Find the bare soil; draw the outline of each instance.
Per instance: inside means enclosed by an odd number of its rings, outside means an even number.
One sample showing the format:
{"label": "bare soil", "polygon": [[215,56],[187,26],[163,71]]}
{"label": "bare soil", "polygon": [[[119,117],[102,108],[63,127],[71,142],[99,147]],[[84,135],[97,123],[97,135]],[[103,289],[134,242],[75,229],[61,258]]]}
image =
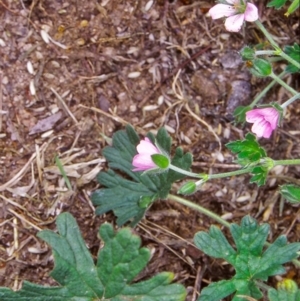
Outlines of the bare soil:
{"label": "bare soil", "polygon": [[[96,217],[89,196],[99,185],[95,180],[96,174],[107,167],[100,151],[109,143],[113,133],[130,122],[141,136],[164,125],[173,138],[173,147],[181,146],[192,153],[194,158],[193,168],[195,172],[225,172],[235,169],[234,156],[224,147],[227,142],[242,138],[251,127],[235,127],[232,121],[232,112],[236,106],[250,103],[254,97],[271,80],[252,77],[239,58],[238,52],[244,45],[265,43],[264,37],[253,24],[247,24],[245,32],[232,34],[225,32],[222,20],[214,21],[205,14],[215,1],[119,0],[83,1],[4,0],[0,4],[0,285],[19,290],[24,280],[42,284],[56,284],[48,275],[54,265],[50,248],[35,236],[42,229],[55,229],[55,219],[60,212],[68,211],[75,216],[90,251],[96,256],[99,246],[97,231],[102,222],[114,222],[113,213]],[[160,201],[153,205],[135,231],[142,237],[143,244],[153,250],[154,255],[150,263],[139,279],[151,276],[161,271],[173,271],[177,282],[184,284],[188,290],[187,300],[196,300],[199,290],[212,281],[226,279],[235,272],[224,262],[207,257],[193,246],[193,235],[200,230],[206,230],[215,222],[207,217],[170,201]],[[249,175],[207,183],[190,199],[222,216],[230,222],[238,222],[247,214],[271,225],[270,242],[281,234],[287,235],[289,242],[300,241],[300,209],[284,202],[277,193],[278,185],[300,179],[300,167],[280,167],[272,171],[266,185],[260,188],[249,184]],[[271,158],[300,158],[300,102],[288,107],[282,126],[267,140],[261,140]],[[283,17],[283,12],[265,8],[266,0],[258,3],[261,20],[280,45],[299,43],[299,11],[290,18]],[[274,101],[285,102],[291,95],[276,85],[263,99],[265,104]],[[68,189],[55,162],[56,155],[60,158],[73,188],[72,193]],[[287,276],[300,283],[300,271],[291,265],[287,267]],[[293,75],[285,78],[295,89],[299,89],[299,76]],[[284,64],[277,62],[274,72],[278,74],[283,70]],[[274,286],[278,279],[274,278],[269,281]]]}

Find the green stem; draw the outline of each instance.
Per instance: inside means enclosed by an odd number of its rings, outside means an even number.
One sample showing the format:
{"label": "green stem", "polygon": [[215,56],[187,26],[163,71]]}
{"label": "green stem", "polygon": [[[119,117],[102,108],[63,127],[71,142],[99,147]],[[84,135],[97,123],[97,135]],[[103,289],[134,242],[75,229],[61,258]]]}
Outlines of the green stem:
{"label": "green stem", "polygon": [[279,56],[284,59],[286,60],[298,68],[300,68],[300,63],[295,60],[288,55],[280,49],[281,50],[261,50],[255,51],[255,55],[257,56],[262,55],[272,55]]}
{"label": "green stem", "polygon": [[299,99],[300,99],[300,93],[296,94],[298,95],[295,95],[291,98],[281,105],[281,107],[284,109],[285,108],[296,100]]}
{"label": "green stem", "polygon": [[274,166],[281,165],[300,165],[300,159],[288,159],[286,160],[273,160],[273,162]]}
{"label": "green stem", "polygon": [[170,164],[169,167],[172,170],[190,177],[198,178],[203,179],[206,181],[212,179],[216,179],[234,176],[243,174],[248,173],[252,171],[253,167],[250,167],[229,172],[216,174],[209,175],[207,174],[199,174],[187,171],[175,166]]}
{"label": "green stem", "polygon": [[295,60],[285,53],[286,52],[281,51],[277,54],[292,64],[298,68],[300,68],[300,63]]}
{"label": "green stem", "polygon": [[183,174],[190,177],[201,178],[201,179],[206,175],[202,174],[199,174],[191,172],[185,170],[175,166],[171,164],[170,164],[168,168],[181,174]]}
{"label": "green stem", "polygon": [[255,51],[255,55],[257,56],[262,55],[278,55],[278,52],[273,50],[257,50],[259,51]]}
{"label": "green stem", "polygon": [[[273,87],[276,82],[277,84],[277,81],[276,80],[272,80],[262,91],[258,94],[249,106],[252,108],[256,105],[261,98]],[[280,78],[281,78],[287,73],[284,71],[277,76]]]}
{"label": "green stem", "polygon": [[237,175],[239,175],[251,172],[253,170],[253,166],[246,168],[230,172],[216,174],[208,175],[208,179],[217,179],[222,178],[229,177]]}
{"label": "green stem", "polygon": [[219,223],[229,228],[230,228],[230,223],[229,223],[223,219],[218,215],[207,209],[183,198],[170,194],[168,195],[168,199],[170,199],[177,202],[182,204],[199,212],[213,219]]}
{"label": "green stem", "polygon": [[296,95],[299,93],[291,87],[282,80],[276,75],[272,72],[269,76],[275,80],[287,90],[294,95]]}
{"label": "green stem", "polygon": [[263,25],[258,19],[256,22],[255,20],[255,23],[257,26],[263,33],[272,46],[277,50],[281,49],[280,48],[278,44],[277,44],[269,33]]}

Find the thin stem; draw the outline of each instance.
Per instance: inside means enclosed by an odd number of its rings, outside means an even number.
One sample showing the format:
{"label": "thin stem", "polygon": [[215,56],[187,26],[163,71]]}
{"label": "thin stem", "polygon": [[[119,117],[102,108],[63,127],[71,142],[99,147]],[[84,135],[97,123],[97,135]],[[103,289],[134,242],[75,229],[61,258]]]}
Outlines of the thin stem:
{"label": "thin stem", "polygon": [[268,285],[260,281],[256,280],[255,283],[255,284],[266,291],[268,291],[271,287]]}
{"label": "thin stem", "polygon": [[169,169],[170,169],[179,173],[182,174],[192,177],[196,178],[200,178],[202,179],[204,175],[199,174],[191,172],[185,170],[175,166],[171,164],[169,165]]}
{"label": "thin stem", "polygon": [[277,83],[281,84],[284,88],[294,95],[296,95],[299,93],[283,81],[276,75],[272,72],[269,76],[275,80],[277,81]]}
{"label": "thin stem", "polygon": [[230,172],[216,174],[208,175],[208,179],[217,179],[222,178],[229,177],[237,175],[239,175],[251,172],[253,170],[253,166],[246,168]]}
{"label": "thin stem", "polygon": [[300,165],[300,159],[289,159],[287,160],[273,160],[273,162],[274,166],[281,165]]}
{"label": "thin stem", "polygon": [[168,199],[170,199],[177,202],[182,204],[195,210],[213,219],[219,223],[229,228],[230,228],[230,223],[229,223],[223,219],[218,215],[207,209],[192,202],[180,197],[170,194],[168,195]]}
{"label": "thin stem", "polygon": [[273,50],[257,50],[259,51],[255,51],[255,55],[257,56],[262,55],[278,55],[278,52]]}
{"label": "thin stem", "polygon": [[[273,87],[275,83],[277,83],[278,82],[274,79],[257,95],[250,105],[251,108],[253,108],[266,93]],[[287,73],[284,71],[277,76],[280,78],[281,78]]]}
{"label": "thin stem", "polygon": [[279,50],[261,50],[255,51],[255,55],[257,56],[262,55],[272,55],[279,56],[284,59],[286,60],[298,68],[300,68],[300,63],[295,60],[288,55],[283,51],[281,49]]}
{"label": "thin stem", "polygon": [[256,22],[255,20],[255,23],[258,27],[263,33],[273,47],[278,50],[279,49],[280,49],[279,45],[277,44],[269,33],[263,25],[258,19]]}
{"label": "thin stem", "polygon": [[300,99],[300,93],[296,94],[298,95],[295,95],[291,98],[282,104],[281,107],[284,109],[285,108],[296,100],[299,99]]}
{"label": "thin stem", "polygon": [[278,55],[280,56],[292,64],[298,68],[300,68],[300,63],[295,60],[285,53],[286,52],[281,51]]}

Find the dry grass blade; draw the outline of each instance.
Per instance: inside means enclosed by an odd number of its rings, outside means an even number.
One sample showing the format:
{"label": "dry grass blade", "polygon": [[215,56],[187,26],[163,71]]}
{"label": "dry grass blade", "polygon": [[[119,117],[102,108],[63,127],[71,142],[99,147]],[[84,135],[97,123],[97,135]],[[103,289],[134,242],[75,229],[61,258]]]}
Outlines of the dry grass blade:
{"label": "dry grass blade", "polygon": [[2,72],[0,72],[0,133],[2,130],[2,117],[3,99],[2,84]]}
{"label": "dry grass blade", "polygon": [[153,228],[148,226],[144,223],[139,223],[138,226],[140,228],[149,235],[152,240],[162,245],[167,249],[174,254],[183,261],[187,264],[193,269],[194,269],[194,266],[187,260],[183,257],[177,252],[175,251],[163,241],[160,239],[156,237],[152,234],[151,230],[153,230]]}
{"label": "dry grass blade", "polygon": [[38,231],[42,231],[42,228],[41,228],[29,221],[23,216],[15,212],[13,209],[9,208],[8,207],[8,211],[12,214],[17,217],[21,220],[29,225]]}
{"label": "dry grass blade", "polygon": [[72,112],[70,110],[63,99],[62,98],[55,90],[55,89],[51,87],[52,88],[50,88],[53,93],[54,93],[57,98],[61,103],[66,112],[72,119],[77,126],[79,125],[79,124],[76,118]]}
{"label": "dry grass blade", "polygon": [[[36,157],[36,153],[37,152],[33,153],[31,157],[28,161],[22,168],[14,177],[4,184],[0,186],[0,192],[3,191],[4,191],[8,188],[10,188],[20,181],[25,175],[27,171],[28,168],[33,161]],[[45,149],[46,145],[46,143],[42,145],[41,150],[41,151]]]}

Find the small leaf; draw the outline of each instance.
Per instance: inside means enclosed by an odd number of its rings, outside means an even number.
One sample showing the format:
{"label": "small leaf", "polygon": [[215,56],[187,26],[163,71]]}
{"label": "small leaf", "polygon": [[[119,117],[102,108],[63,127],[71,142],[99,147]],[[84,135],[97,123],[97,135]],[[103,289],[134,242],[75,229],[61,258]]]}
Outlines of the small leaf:
{"label": "small leaf", "polygon": [[98,300],[117,301],[129,300],[134,301],[146,300],[151,301],[184,301],[186,294],[184,286],[176,284],[170,284],[174,277],[172,273],[161,273],[146,281],[131,284],[134,278],[144,269],[150,258],[150,251],[145,248],[140,248],[141,242],[140,238],[132,233],[129,228],[125,228],[116,233],[110,224],[105,224],[100,227],[100,235],[105,243],[98,255],[98,261],[96,266],[82,238],[76,220],[68,213],[63,213],[57,219],[59,234],[46,230],[39,233],[40,237],[50,244],[53,250],[55,265],[51,275],[61,286],[53,287],[37,285],[25,281],[21,290],[14,292],[7,288],[0,287],[0,301],[14,301],[18,300],[27,301],[90,301]]}
{"label": "small leaf", "polygon": [[226,144],[226,147],[232,151],[233,153],[237,154],[237,160],[240,165],[245,166],[258,161],[262,158],[266,157],[266,153],[264,149],[259,144],[256,139],[254,135],[250,133],[248,133],[245,138],[244,140],[239,140],[231,142]]}
{"label": "small leaf", "polygon": [[203,231],[198,232],[194,237],[195,245],[202,251],[210,256],[217,258],[224,258],[230,262],[234,259],[232,259],[236,254],[235,250],[230,246],[230,245],[221,230],[215,226],[211,226],[208,233],[207,233]]}
{"label": "small leaf", "polygon": [[300,186],[299,186],[292,184],[286,184],[281,186],[280,187],[280,192],[283,197],[288,201],[291,203],[299,204],[300,202]]}
{"label": "small leaf", "polygon": [[267,4],[267,7],[274,7],[275,9],[279,9],[284,6],[287,1],[288,0],[274,0],[272,1]]}
{"label": "small leaf", "polygon": [[285,12],[285,16],[287,16],[287,17],[297,10],[298,8],[299,10],[300,2],[299,0],[293,0],[292,4],[289,7],[286,13]]}
{"label": "small leaf", "polygon": [[233,282],[234,281],[222,280],[224,281],[214,282],[210,284],[202,290],[200,296],[197,301],[218,301],[226,297],[235,292],[235,286]]}
{"label": "small leaf", "polygon": [[265,184],[266,182],[267,177],[268,173],[268,168],[261,166],[257,166],[253,168],[251,173],[253,174],[253,175],[250,180],[250,183],[257,183],[258,186],[261,186]]}
{"label": "small leaf", "polygon": [[[300,46],[296,43],[292,46],[285,46],[284,51],[287,55],[288,55],[293,59],[299,63],[300,61]],[[285,71],[288,72],[293,73],[300,72],[300,69],[291,63],[290,62],[287,66]]]}

